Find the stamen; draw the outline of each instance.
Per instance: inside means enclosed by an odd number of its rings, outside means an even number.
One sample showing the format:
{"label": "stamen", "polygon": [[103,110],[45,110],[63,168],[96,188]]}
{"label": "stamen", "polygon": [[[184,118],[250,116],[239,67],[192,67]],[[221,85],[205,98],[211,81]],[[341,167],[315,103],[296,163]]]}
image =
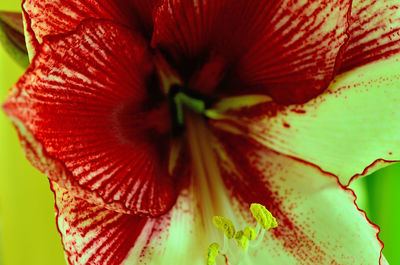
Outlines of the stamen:
{"label": "stamen", "polygon": [[273,101],[271,97],[265,95],[261,95],[256,94],[252,95],[243,95],[230,97],[226,97],[222,98],[212,106],[212,110],[221,114],[224,113],[228,112],[232,110],[240,110],[241,108],[250,107],[260,104],[264,104]]}
{"label": "stamen", "polygon": [[207,118],[215,120],[222,119],[226,117],[226,116],[215,110],[211,109],[206,109],[204,112],[204,114]]}
{"label": "stamen", "polygon": [[234,237],[236,229],[235,228],[232,222],[232,221],[227,218],[220,216],[214,216],[213,219],[213,223],[216,227],[224,232],[226,237],[229,239],[231,239]]}
{"label": "stamen", "polygon": [[210,244],[207,250],[207,254],[206,265],[215,265],[216,263],[216,258],[219,254],[219,249],[220,247],[218,243],[215,242]]}
{"label": "stamen", "polygon": [[255,239],[257,235],[255,229],[253,227],[249,226],[247,226],[243,231],[244,236],[248,239],[250,240],[254,240]]}
{"label": "stamen", "polygon": [[224,235],[223,249],[221,251],[222,254],[226,254],[229,248],[229,239],[225,236]]}
{"label": "stamen", "polygon": [[[248,226],[243,229],[236,232],[233,222],[229,219],[221,216],[213,216],[213,223],[216,227],[224,232],[224,246],[222,251],[219,250],[219,246],[217,243],[213,243],[209,246],[208,251],[207,265],[215,265],[215,259],[219,253],[227,257],[236,252],[228,251],[229,245],[229,240],[234,238],[237,242],[237,246],[243,249],[243,252],[238,257],[235,253],[232,258],[236,259],[236,263],[232,261],[232,264],[242,265],[244,263],[248,264],[249,254],[248,252],[258,247],[264,239],[265,232],[270,229],[278,226],[277,222],[274,216],[261,204],[254,203],[250,205],[250,210],[253,216],[258,222],[257,227]],[[249,241],[255,241],[251,245]]]}
{"label": "stamen", "polygon": [[263,241],[266,230],[265,229],[261,229],[261,225],[259,231],[261,232],[258,235],[258,237],[254,244],[251,245],[252,248],[257,248],[262,242]]}
{"label": "stamen", "polygon": [[263,229],[268,230],[271,228],[274,228],[278,226],[276,219],[272,215],[263,205],[255,203],[254,203],[250,205],[250,210],[253,216],[257,221]]}
{"label": "stamen", "polygon": [[249,239],[245,236],[243,231],[241,230],[235,234],[235,238],[237,242],[239,247],[240,247],[245,251],[246,251],[249,245]]}

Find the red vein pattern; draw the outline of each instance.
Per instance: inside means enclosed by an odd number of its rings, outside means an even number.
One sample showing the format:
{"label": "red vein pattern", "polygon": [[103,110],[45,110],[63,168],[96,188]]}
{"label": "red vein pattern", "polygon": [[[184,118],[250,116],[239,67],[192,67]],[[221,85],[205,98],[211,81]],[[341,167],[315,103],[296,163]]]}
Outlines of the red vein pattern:
{"label": "red vein pattern", "polygon": [[349,29],[350,39],[348,47],[344,55],[343,63],[339,72],[345,72],[357,67],[385,58],[400,52],[400,5],[398,0],[355,0],[353,4],[351,19],[351,26]]}
{"label": "red vein pattern", "polygon": [[328,86],[334,74],[338,56],[347,39],[346,31],[350,4],[349,0],[333,1],[296,1],[292,0],[272,1],[211,1],[201,0],[197,1],[165,0],[155,13],[155,26],[152,45],[166,51],[179,64],[183,58],[193,58],[195,62],[190,64],[196,66],[196,60],[215,60],[215,57],[223,57],[226,65],[227,83],[224,88],[216,87],[216,93],[263,93],[271,95],[278,103],[302,103],[317,95]]}
{"label": "red vein pattern", "polygon": [[[57,180],[61,186],[78,185],[101,198],[107,203],[120,202],[126,210],[139,214],[157,215],[166,211],[173,205],[175,198],[175,189],[167,169],[169,146],[169,116],[168,107],[164,105],[154,105],[149,100],[146,82],[153,70],[144,40],[127,29],[112,23],[93,20],[83,24],[74,34],[46,39],[31,67],[11,91],[12,96],[4,103],[4,108],[8,115],[24,125],[28,131],[46,149],[42,155],[57,159],[67,170],[67,179],[61,179],[59,172],[49,177]],[[37,157],[33,163],[40,163],[41,158]],[[27,133],[20,130],[22,139]]]}
{"label": "red vein pattern", "polygon": [[148,219],[147,218],[123,214],[108,210],[101,206],[93,205],[82,199],[74,197],[56,184],[52,182],[52,189],[55,195],[56,205],[56,216],[58,228],[62,236],[62,240],[69,264],[73,265],[86,264],[122,264],[129,252],[134,246],[144,227]]}
{"label": "red vein pattern", "polygon": [[49,35],[53,35],[67,32],[75,29],[83,20],[91,18],[108,19],[141,31],[144,36],[151,37],[153,25],[152,16],[153,9],[156,7],[159,0],[98,0],[78,1],[70,0],[46,0],[42,1],[30,0],[24,0],[23,4],[24,16],[27,26],[27,40],[30,46],[37,48],[37,43],[41,43],[44,36]]}
{"label": "red vein pattern", "polygon": [[219,156],[220,169],[227,188],[238,202],[239,208],[234,211],[242,214],[249,224],[252,220],[248,213],[248,205],[255,202],[265,205],[277,219],[278,227],[267,234],[268,238],[264,241],[265,249],[255,254],[255,260],[260,261],[270,260],[277,264],[335,264],[339,265],[368,264],[380,264],[382,245],[378,238],[379,228],[369,222],[364,213],[355,206],[355,197],[351,190],[342,189],[335,176],[323,173],[317,167],[272,151],[244,136],[236,135],[219,130],[213,130],[220,144],[213,144]]}
{"label": "red vein pattern", "polygon": [[[377,237],[378,230],[354,204],[354,193],[342,187],[336,178],[310,163],[263,143],[262,137],[252,138],[252,116],[268,114],[269,122],[278,116],[283,104],[304,103],[319,95],[325,103],[329,98],[323,92],[336,74],[399,52],[399,6],[392,0],[383,1],[365,0],[354,1],[348,0],[291,0],[269,1],[241,0],[234,1],[180,0],[124,1],[120,0],[44,1],[25,0],[23,4],[28,38],[36,53],[30,68],[11,91],[4,108],[16,126],[27,156],[34,165],[49,176],[56,199],[57,223],[70,264],[168,263],[167,257],[179,264],[195,254],[194,264],[204,263],[203,254],[197,249],[212,240],[206,218],[212,219],[215,210],[226,210],[239,222],[252,223],[247,208],[250,203],[256,202],[266,205],[277,218],[280,227],[269,232],[263,246],[248,257],[254,265],[268,260],[276,264],[351,264],[384,263],[381,243]],[[222,97],[240,94],[266,94],[274,98],[274,111],[256,105],[241,111],[237,128],[199,117],[186,116],[187,130],[184,137],[171,141],[171,123],[168,102],[154,84],[155,72],[148,46],[158,50],[179,74],[186,86],[204,93]],[[287,115],[279,123],[279,134],[297,125]],[[317,117],[311,110],[294,107],[291,111],[299,115]],[[192,185],[177,202],[177,195],[190,180]],[[355,98],[369,99],[371,94],[360,93],[360,88]],[[388,156],[398,155],[384,148]],[[284,146],[286,137],[275,146]],[[344,96],[344,91],[330,97]],[[300,149],[302,155],[309,146]],[[231,197],[226,198],[226,187]],[[320,158],[308,159],[314,163]],[[264,142],[274,142],[271,137]],[[316,130],[317,135],[326,135]],[[331,118],[333,110],[327,112]]]}

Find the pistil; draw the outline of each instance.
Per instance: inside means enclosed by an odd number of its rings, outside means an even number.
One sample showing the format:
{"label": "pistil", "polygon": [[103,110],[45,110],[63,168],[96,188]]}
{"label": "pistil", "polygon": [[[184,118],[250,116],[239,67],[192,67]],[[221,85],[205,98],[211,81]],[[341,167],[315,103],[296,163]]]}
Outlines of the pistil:
{"label": "pistil", "polygon": [[197,114],[199,114],[205,117],[206,110],[214,103],[216,102],[216,99],[207,95],[204,95],[196,91],[190,89],[186,87],[178,85],[175,85],[170,88],[168,98],[169,96],[169,100],[171,116],[173,135],[179,136],[184,129],[185,118],[184,117],[184,110],[185,108]]}
{"label": "pistil", "polygon": [[178,92],[175,96],[173,100],[175,105],[176,105],[177,111],[176,116],[177,114],[177,121],[179,125],[183,125],[184,123],[184,119],[183,106],[187,107],[192,111],[196,113],[201,114],[205,111],[205,104],[202,100],[195,98],[191,97],[183,92]]}

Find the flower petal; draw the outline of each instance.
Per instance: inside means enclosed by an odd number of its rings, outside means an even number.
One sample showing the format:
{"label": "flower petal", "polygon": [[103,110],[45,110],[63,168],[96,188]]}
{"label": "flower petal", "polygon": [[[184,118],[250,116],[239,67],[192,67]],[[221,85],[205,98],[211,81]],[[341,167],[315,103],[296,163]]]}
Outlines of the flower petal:
{"label": "flower petal", "polygon": [[[218,71],[225,76],[221,82],[225,84],[215,89],[220,93],[225,94],[261,93],[268,94],[281,103],[302,103],[315,96],[328,86],[334,74],[338,55],[346,41],[347,19],[351,1],[346,0],[336,1],[296,1],[292,0],[270,1],[255,1],[239,0],[234,2],[228,1],[199,1],[165,0],[155,14],[155,31],[152,44],[164,51],[175,60],[177,65],[183,65],[181,70],[189,76],[194,75],[201,76],[199,65],[213,70],[203,69],[206,73]],[[191,60],[182,63],[183,58]]]}
{"label": "flower petal", "polygon": [[137,264],[145,265],[154,264],[204,264],[205,258],[204,253],[207,246],[203,240],[204,235],[196,207],[190,197],[188,190],[184,190],[173,208],[166,214],[157,218],[149,218],[129,215],[112,211],[97,205],[91,204],[84,200],[74,197],[67,191],[59,187],[56,183],[52,183],[52,188],[55,194],[56,202],[56,214],[57,224],[62,240],[68,262],[72,265],[95,264],[111,264],[115,265],[122,264],[130,265]]}
{"label": "flower petal", "polygon": [[56,213],[57,225],[62,238],[67,260],[71,265],[84,264],[121,264],[124,260],[137,241],[147,222],[148,218],[118,213],[90,203],[82,199],[73,197],[70,193],[53,182],[51,186],[55,194],[56,204]]}
{"label": "flower petal", "polygon": [[17,127],[28,157],[35,166],[63,187],[76,192],[87,199],[97,198],[96,203],[109,203],[113,208],[138,214],[158,215],[168,210],[175,201],[175,184],[168,173],[169,139],[168,129],[170,125],[168,107],[151,100],[155,95],[149,96],[149,90],[154,72],[146,42],[139,36],[128,29],[108,21],[91,20],[84,23],[75,32],[65,36],[58,36],[45,39],[43,44],[31,67],[12,90],[3,107]]}
{"label": "flower petal", "polygon": [[398,0],[385,0],[381,1],[369,0],[355,0],[352,5],[351,18],[349,32],[350,37],[349,44],[344,55],[343,62],[340,71],[344,72],[377,60],[384,59],[392,55],[400,52],[400,5]]}
{"label": "flower petal", "polygon": [[213,144],[219,155],[222,176],[226,185],[230,188],[231,196],[239,202],[238,212],[242,213],[244,220],[251,220],[247,210],[249,204],[255,202],[265,205],[277,219],[278,227],[266,233],[266,238],[263,242],[264,246],[254,250],[254,254],[250,255],[248,264],[260,264],[267,259],[272,264],[339,264],[343,265],[368,264],[380,264],[381,252],[383,246],[377,236],[379,229],[368,221],[364,212],[360,211],[355,204],[355,195],[351,190],[342,188],[335,177],[323,173],[317,168],[311,165],[267,149],[247,137],[219,131],[215,131],[221,145]]}
{"label": "flower petal", "polygon": [[294,105],[285,107],[269,103],[262,104],[230,113],[231,117],[214,122],[216,126],[221,127],[234,126],[246,134],[250,134],[253,138],[274,150],[317,165],[324,171],[337,175],[343,185],[348,185],[351,178],[367,174],[392,162],[400,161],[400,113],[396,110],[400,108],[400,77],[398,73],[400,66],[400,54],[387,60],[376,62],[354,70],[337,77],[326,92],[313,100],[303,105]]}
{"label": "flower petal", "polygon": [[152,27],[152,14],[153,8],[159,0],[152,0],[148,1],[144,0],[93,0],[85,1],[63,0],[46,0],[42,1],[30,0],[24,0],[23,4],[24,16],[26,24],[26,37],[28,41],[32,58],[35,50],[38,48],[38,43],[41,43],[44,36],[49,35],[53,35],[63,33],[74,30],[81,21],[90,18],[94,18],[109,19],[123,24],[144,32],[148,32],[147,35],[150,39]]}
{"label": "flower petal", "polygon": [[[249,224],[254,226],[255,221],[250,217],[249,202],[258,202],[264,204],[278,219],[278,228],[266,232],[266,238],[259,247],[249,249],[244,264],[263,264],[266,260],[273,264],[339,264],[343,265],[372,264],[383,264],[384,258],[380,258],[381,245],[377,237],[378,229],[368,222],[364,214],[358,210],[354,203],[354,194],[350,191],[342,188],[334,177],[321,173],[317,168],[271,151],[250,142],[246,138],[215,130],[216,138],[212,136],[200,119],[196,118],[188,122],[188,138],[190,143],[193,166],[191,183],[182,190],[177,202],[169,212],[157,218],[148,218],[145,224],[136,217],[112,212],[71,197],[68,193],[57,193],[58,222],[69,260],[79,259],[73,265],[82,264],[89,258],[104,260],[113,255],[117,256],[116,251],[106,252],[115,245],[121,259],[113,264],[163,264],[187,264],[200,265],[205,263],[207,246],[213,242],[218,242],[222,248],[223,234],[212,225],[212,217],[216,215],[228,217],[239,230]],[[228,244],[225,256],[220,255],[217,264],[228,261],[232,264],[238,264],[243,255],[233,238]],[[127,255],[125,249],[130,249]],[[124,235],[133,235],[131,238]]]}

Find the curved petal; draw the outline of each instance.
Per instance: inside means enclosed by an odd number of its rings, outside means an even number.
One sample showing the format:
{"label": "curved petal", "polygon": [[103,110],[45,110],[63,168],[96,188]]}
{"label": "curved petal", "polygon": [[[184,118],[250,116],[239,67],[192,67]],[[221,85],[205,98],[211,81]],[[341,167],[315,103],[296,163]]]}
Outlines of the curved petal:
{"label": "curved petal", "polygon": [[168,107],[149,99],[153,69],[145,41],[128,29],[111,22],[92,20],[82,24],[75,33],[45,39],[40,51],[29,69],[12,90],[9,97],[3,106],[6,112],[15,123],[28,156],[32,163],[52,179],[68,189],[84,189],[78,192],[81,196],[97,198],[107,203],[114,204],[118,209],[139,214],[158,215],[168,210],[175,202],[175,185],[168,172],[169,138],[168,132],[170,124]]}
{"label": "curved petal", "polygon": [[[181,70],[189,79],[191,75],[200,76],[202,72],[210,73],[217,72],[216,78],[224,84],[214,89],[221,94],[265,93],[271,95],[278,103],[302,103],[315,96],[328,86],[334,74],[338,55],[346,41],[347,19],[351,1],[346,0],[336,1],[296,1],[292,0],[270,1],[253,1],[241,0],[233,2],[229,1],[199,1],[165,0],[155,14],[155,28],[152,44],[169,54],[182,68]],[[204,92],[210,92],[211,88],[200,88]]]}
{"label": "curved petal", "polygon": [[100,206],[89,203],[85,200],[73,197],[68,191],[60,187],[55,182],[50,185],[55,195],[56,216],[57,226],[62,237],[62,240],[67,260],[71,265],[86,264],[121,264],[127,256],[132,247],[134,246],[148,221],[145,217],[134,216],[115,212],[104,208]]}
{"label": "curved petal", "polygon": [[381,1],[369,0],[355,0],[352,5],[351,18],[349,32],[350,37],[349,44],[344,55],[343,62],[339,72],[344,72],[371,62],[384,59],[392,55],[400,52],[400,3],[396,0],[385,0]]}
{"label": "curved petal", "polygon": [[337,77],[331,84],[327,91],[311,101],[303,105],[294,105],[286,107],[276,105],[271,102],[250,107],[245,107],[234,112],[229,113],[227,118],[215,121],[215,126],[236,128],[249,135],[258,141],[277,151],[317,165],[323,170],[337,175],[343,185],[347,185],[351,178],[367,174],[388,164],[400,160],[400,113],[396,110],[400,108],[400,78],[398,72],[400,55],[384,60],[354,70]]}
{"label": "curved petal", "polygon": [[56,202],[56,213],[57,225],[62,238],[63,245],[68,262],[72,265],[95,264],[111,264],[116,265],[120,264],[131,265],[138,264],[142,265],[177,264],[204,264],[205,259],[204,255],[207,245],[202,241],[203,235],[197,209],[187,189],[183,191],[176,204],[167,214],[157,218],[148,218],[119,213],[109,210],[72,196],[69,192],[53,183],[52,188],[55,194]]}
{"label": "curved petal", "polygon": [[158,0],[152,0],[148,1],[142,0],[94,0],[84,1],[62,0],[46,0],[42,1],[32,0],[24,0],[23,5],[27,41],[30,48],[31,59],[38,48],[38,43],[41,43],[44,36],[64,33],[74,30],[84,19],[92,18],[109,19],[133,28],[144,33],[149,39],[152,32],[152,12]]}
{"label": "curved petal", "polygon": [[[224,255],[220,255],[217,264],[223,264],[227,261],[231,264],[238,264],[241,260],[248,264],[294,264],[336,264],[347,265],[370,264],[384,264],[384,257],[380,258],[381,245],[377,237],[378,229],[369,223],[362,212],[358,210],[354,203],[355,198],[352,192],[341,188],[334,177],[323,174],[317,169],[311,166],[256,146],[245,138],[214,130],[217,139],[212,136],[200,119],[188,121],[188,139],[190,143],[193,162],[192,181],[190,186],[185,186],[173,208],[167,213],[157,218],[145,219],[117,213],[91,205],[82,200],[71,197],[67,192],[56,192],[58,214],[57,218],[67,255],[72,265],[85,264],[90,259],[106,260],[110,256],[120,257],[114,264],[154,264],[187,264],[200,265],[205,263],[207,245],[216,241],[222,246],[226,244]],[[256,225],[250,216],[248,207],[251,202],[264,203],[278,219],[279,227],[266,232],[266,237],[260,246],[253,248],[251,242],[246,256],[233,240],[224,242],[222,233],[212,225],[212,216],[218,215],[230,218],[238,229],[242,228],[246,225]]]}
{"label": "curved petal", "polygon": [[377,237],[379,229],[368,221],[364,213],[358,209],[355,203],[355,196],[352,191],[341,187],[334,176],[324,174],[317,168],[311,165],[277,153],[266,148],[246,137],[221,131],[214,130],[221,145],[214,144],[218,156],[222,174],[226,186],[230,188],[231,196],[240,203],[237,211],[243,214],[244,221],[250,219],[247,208],[249,204],[255,202],[265,205],[277,219],[278,227],[267,232],[262,248],[255,248],[248,258],[248,264],[259,264],[267,260],[274,264],[339,264],[343,265],[368,264],[381,264],[384,260],[381,254],[383,245]]}

